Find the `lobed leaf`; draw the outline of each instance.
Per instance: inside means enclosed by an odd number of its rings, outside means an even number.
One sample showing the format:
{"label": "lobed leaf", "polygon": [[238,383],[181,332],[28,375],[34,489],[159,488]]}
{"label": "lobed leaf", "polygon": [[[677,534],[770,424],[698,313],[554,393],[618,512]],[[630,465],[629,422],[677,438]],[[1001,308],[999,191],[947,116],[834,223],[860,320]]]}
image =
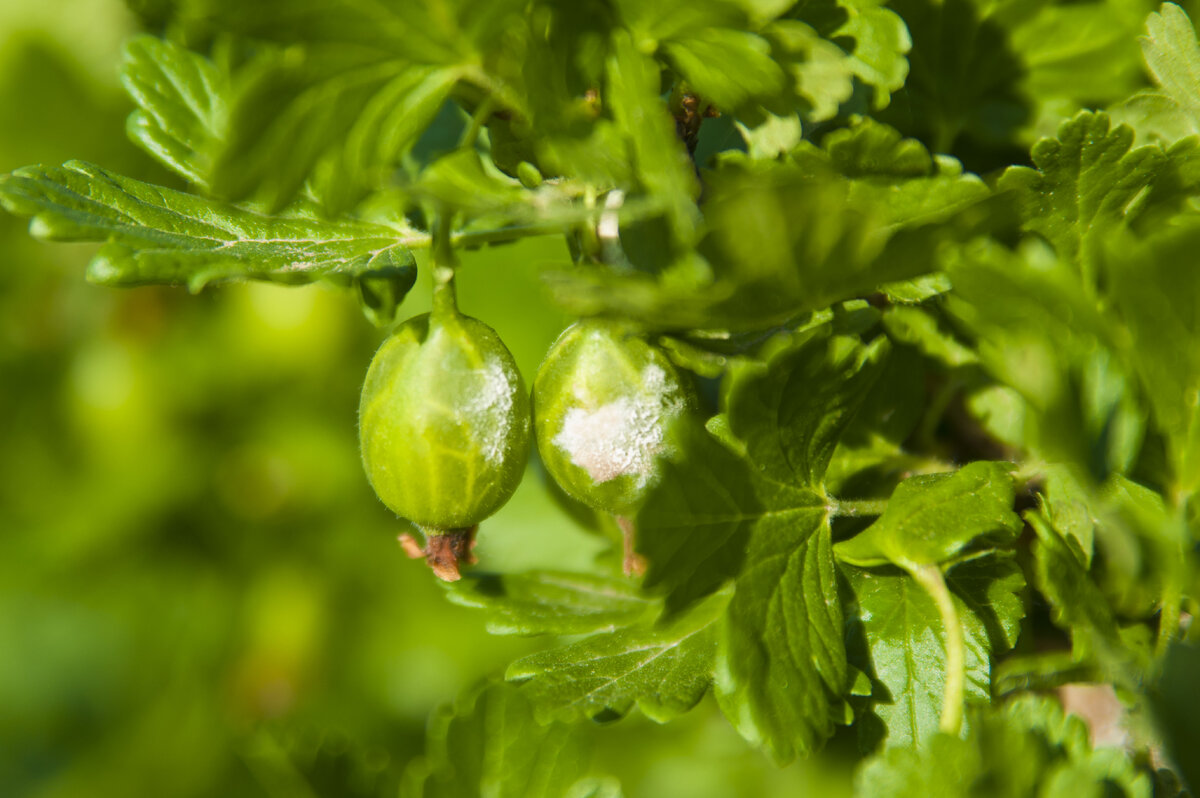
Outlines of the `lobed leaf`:
{"label": "lobed leaf", "polygon": [[1176,3],[1164,3],[1158,12],[1151,13],[1146,20],[1146,36],[1141,39],[1142,52],[1148,72],[1159,88],[1140,92],[1124,104],[1119,112],[1139,129],[1169,141],[1175,141],[1200,132],[1200,47],[1194,26],[1186,13]]}
{"label": "lobed leaf", "polygon": [[724,385],[724,400],[731,433],[744,443],[750,460],[769,478],[789,484],[819,486],[841,433],[878,378],[889,347],[882,337],[866,347],[850,336],[831,336],[827,328],[794,339],[782,345],[763,362],[748,362],[732,369]]}
{"label": "lobed leaf", "polygon": [[1133,131],[1124,125],[1113,128],[1106,114],[1083,111],[1061,126],[1055,139],[1042,139],[1033,147],[1032,158],[1036,168],[1012,166],[1002,176],[998,187],[1016,194],[1024,228],[1044,236],[1063,259],[1080,265],[1086,278],[1094,280],[1094,267],[1089,266],[1087,248],[1096,236],[1135,224],[1140,217],[1159,206],[1177,204],[1190,189],[1181,185],[1175,166],[1161,146],[1132,147]]}
{"label": "lobed leaf", "polygon": [[663,43],[661,51],[666,60],[704,101],[714,103],[720,108],[731,111],[752,102],[769,103],[782,94],[785,84],[784,72],[771,55],[771,49],[767,40],[752,32],[723,28],[705,28],[670,39]]}
{"label": "lobed leaf", "polygon": [[599,716],[608,717],[625,715],[635,704],[648,718],[663,723],[688,711],[700,701],[712,681],[713,660],[716,649],[716,622],[728,599],[720,593],[658,626],[633,626],[608,634],[594,635],[583,640],[519,659],[509,666],[505,678],[524,683],[521,691],[531,699],[539,719],[575,720]]}
{"label": "lobed leaf", "polygon": [[121,83],[139,108],[129,115],[127,129],[131,139],[162,164],[203,190],[209,190],[209,154],[223,133],[230,92],[228,77],[212,61],[173,42],[144,35],[132,39],[125,45],[121,70]]}
{"label": "lobed leaf", "polygon": [[725,391],[726,414],[710,425],[714,435],[686,429],[660,483],[638,515],[639,542],[650,563],[646,585],[666,589],[668,607],[679,607],[732,579],[735,591],[722,621],[716,668],[717,695],[723,710],[742,735],[784,762],[817,749],[849,715],[844,699],[852,680],[845,654],[842,619],[826,503],[819,484],[837,439],[876,379],[885,349],[881,342],[869,346],[824,327],[781,340],[762,362],[730,372]]}
{"label": "lobed leaf", "polygon": [[441,583],[451,603],[485,610],[488,631],[494,634],[559,634],[570,635],[612,632],[647,620],[659,611],[658,603],[644,596],[631,580],[576,573],[545,571],[533,571],[515,574],[468,574],[461,581]]}
{"label": "lobed leaf", "polygon": [[288,217],[269,217],[234,206],[126,178],[83,162],[70,162],[61,167],[27,167],[0,179],[0,202],[9,212],[32,217],[31,231],[40,238],[64,241],[106,241],[89,266],[89,279],[105,285],[133,285],[151,283],[185,284],[194,291],[212,282],[235,279],[255,279],[304,284],[319,278],[351,279],[378,266],[390,268],[413,263],[411,254],[404,246],[404,231],[383,225],[356,221],[324,221],[300,212]]}
{"label": "lobed leaf", "polygon": [[646,587],[665,591],[668,607],[676,609],[712,592],[741,572],[751,539],[757,534],[768,538],[791,535],[792,527],[812,529],[826,514],[826,500],[814,490],[779,483],[762,477],[742,455],[735,453],[702,430],[685,429],[677,447],[678,455],[663,465],[663,479],[637,514],[638,548],[649,560]]}
{"label": "lobed leaf", "polygon": [[[780,21],[767,30],[786,33],[780,38],[798,81],[797,91],[812,102],[815,113],[812,118],[819,120],[834,115],[823,110],[829,108],[832,101],[841,102],[849,98],[849,92],[842,96],[844,82],[853,76],[871,89],[871,107],[881,109],[888,105],[892,93],[902,87],[910,70],[906,56],[913,45],[907,25],[900,15],[875,0],[839,0],[835,2],[805,3],[793,7],[787,15],[803,21],[832,46],[802,43],[807,36],[792,19]],[[801,63],[794,63],[794,55],[802,55]]]}
{"label": "lobed leaf", "polygon": [[[821,121],[835,117],[841,105],[851,98],[854,86],[855,60],[835,43],[823,37],[812,27],[797,20],[783,19],[774,22],[763,30],[763,34],[771,41],[776,59],[784,64],[793,85],[792,89],[805,106],[804,115],[808,120]],[[764,155],[755,152],[752,143],[751,156],[758,158]],[[800,121],[797,117],[796,122],[798,140]]]}
{"label": "lobed leaf", "polygon": [[828,522],[823,515],[815,515],[771,530],[759,529],[749,544],[722,630],[722,643],[717,654],[716,693],[723,711],[744,738],[766,749],[780,763],[819,749],[838,723],[849,723],[843,697],[850,688],[843,634],[843,623]]}
{"label": "lobed leaf", "polygon": [[316,48],[300,52],[288,51],[262,56],[241,75],[231,99],[227,134],[212,148],[212,187],[217,194],[235,200],[255,195],[271,210],[281,209],[299,193],[306,181],[331,214],[352,207],[366,192],[387,186],[401,160],[431,122],[462,73],[462,69],[417,65],[388,55],[335,48]]}

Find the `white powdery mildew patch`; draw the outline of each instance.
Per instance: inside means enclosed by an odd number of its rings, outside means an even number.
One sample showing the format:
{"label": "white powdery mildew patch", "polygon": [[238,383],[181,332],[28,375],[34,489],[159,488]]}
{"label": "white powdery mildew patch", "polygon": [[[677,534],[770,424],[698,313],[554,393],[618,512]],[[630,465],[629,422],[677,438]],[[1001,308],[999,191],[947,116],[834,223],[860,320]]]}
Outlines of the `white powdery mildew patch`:
{"label": "white powdery mildew patch", "polygon": [[475,425],[478,430],[485,455],[489,460],[498,462],[503,459],[512,422],[513,382],[501,363],[492,359],[480,372],[483,379],[479,392],[468,404],[468,413],[471,418],[481,420],[485,423]]}
{"label": "white powdery mildew patch", "polygon": [[667,397],[666,374],[659,365],[651,364],[642,369],[642,389],[637,396],[627,396],[593,410],[577,407],[567,411],[560,431],[553,441],[554,445],[567,454],[575,465],[586,470],[595,483],[602,483],[624,475],[637,475],[639,486],[644,485],[653,475],[656,457],[665,447],[664,430],[666,418],[678,411],[680,403]]}

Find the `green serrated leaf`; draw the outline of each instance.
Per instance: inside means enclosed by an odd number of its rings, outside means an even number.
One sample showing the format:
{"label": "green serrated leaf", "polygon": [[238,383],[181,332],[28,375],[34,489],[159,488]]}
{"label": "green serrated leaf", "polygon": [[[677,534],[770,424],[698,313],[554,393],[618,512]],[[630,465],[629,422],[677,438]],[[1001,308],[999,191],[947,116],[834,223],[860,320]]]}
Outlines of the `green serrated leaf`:
{"label": "green serrated leaf", "polygon": [[765,160],[778,158],[794,148],[802,139],[802,125],[799,116],[795,114],[779,116],[769,113],[763,113],[761,119],[755,118],[751,123],[744,120],[737,120],[735,124],[745,143],[751,158]]}
{"label": "green serrated leaf", "polygon": [[939,734],[932,737],[926,746],[918,748],[893,747],[868,761],[857,777],[855,796],[895,796],[899,798],[923,798],[932,795],[968,798],[982,794],[1000,796],[1121,796],[1125,798],[1151,798],[1152,784],[1151,776],[1120,749],[1092,749],[1084,721],[1076,716],[1066,716],[1057,702],[1049,698],[1025,696],[996,709],[980,709],[973,715],[970,735],[965,739]]}
{"label": "green serrated leaf", "polygon": [[785,76],[779,65],[772,59],[770,44],[763,38],[751,32],[721,28],[707,28],[690,32],[663,42],[661,51],[667,61],[704,101],[715,103],[719,108],[731,111],[752,102],[768,103],[784,92]]}
{"label": "green serrated leaf", "polygon": [[355,273],[353,279],[356,288],[360,306],[368,320],[380,327],[392,324],[403,301],[415,283],[417,272],[416,261],[412,251],[399,246],[393,246],[372,256]]}
{"label": "green serrated leaf", "polygon": [[385,186],[405,154],[432,120],[464,71],[460,68],[416,65],[376,51],[327,46],[265,54],[240,76],[230,104],[228,130],[212,149],[212,189],[222,196],[235,200],[254,194],[271,210],[277,210],[292,200],[311,176],[315,192],[334,214],[350,206],[367,191]]}
{"label": "green serrated leaf", "polygon": [[978,363],[978,356],[949,332],[943,329],[932,314],[920,308],[908,306],[889,307],[884,313],[883,322],[890,336],[897,341],[917,347],[926,355],[952,368],[957,368]]}
{"label": "green serrated leaf", "polygon": [[872,0],[847,0],[841,3],[847,11],[847,21],[832,33],[832,38],[850,38],[856,41],[849,65],[855,76],[874,89],[873,108],[880,109],[888,106],[892,93],[904,86],[911,65],[906,57],[913,46],[907,22],[895,11],[881,7],[883,3]]}
{"label": "green serrated leaf", "polygon": [[1140,108],[1139,130],[1156,133],[1170,142],[1200,132],[1200,50],[1195,29],[1187,14],[1175,3],[1164,3],[1158,12],[1150,14],[1146,22],[1147,35],[1141,39],[1142,51],[1147,69],[1161,91],[1143,92],[1135,98],[1134,104]]}
{"label": "green serrated leaf", "polygon": [[818,749],[845,717],[844,698],[850,687],[843,636],[842,617],[827,518],[817,515],[769,530],[757,530],[749,545],[722,630],[716,670],[716,692],[723,711],[744,738],[765,748],[780,763]]}
{"label": "green serrated leaf", "polygon": [[908,568],[950,561],[978,539],[986,537],[1001,543],[1011,542],[1021,530],[1021,519],[1013,512],[1014,490],[1010,464],[979,460],[951,473],[920,475],[907,479],[896,488],[883,515],[865,531],[834,547],[840,561],[866,567],[891,563]]}
{"label": "green serrated leaf", "polygon": [[1173,472],[1172,493],[1179,498],[1200,491],[1200,269],[1195,268],[1195,251],[1200,242],[1200,228],[1193,224],[1135,247],[1124,241],[1106,256],[1113,297],[1130,331],[1128,359],[1140,380],[1153,412],[1156,425],[1165,437]]}
{"label": "green serrated leaf", "polygon": [[716,622],[729,598],[720,593],[660,625],[630,627],[608,634],[594,635],[575,643],[522,658],[511,664],[505,678],[524,683],[522,691],[533,702],[538,719],[576,720],[601,715],[624,715],[635,705],[650,719],[663,723],[690,710],[704,695],[712,681],[713,660],[716,649]]}
{"label": "green serrated leaf", "polygon": [[482,795],[497,798],[561,798],[588,770],[590,742],[580,727],[555,723],[543,725],[535,720],[531,706],[519,689],[503,683],[493,683],[470,689],[451,706],[433,713],[427,730],[426,757],[410,766],[400,790],[403,798],[477,798]]}
{"label": "green serrated leaf", "polygon": [[1027,511],[1024,516],[1036,534],[1033,576],[1035,586],[1050,603],[1053,621],[1071,635],[1073,650],[1078,661],[1095,656],[1101,665],[1108,667],[1110,677],[1115,666],[1117,677],[1121,676],[1119,669],[1127,656],[1121,653],[1123,644],[1111,606],[1091,577],[1079,554],[1077,554],[1041,511]]}
{"label": "green serrated leaf", "polygon": [[629,35],[619,31],[613,36],[611,53],[605,66],[608,84],[604,99],[611,108],[614,120],[628,139],[635,173],[644,190],[665,202],[673,235],[677,242],[691,244],[699,217],[693,199],[698,192],[694,167],[683,143],[676,133],[673,119],[660,97],[660,79],[657,64],[639,50]]}
{"label": "green serrated leaf", "polygon": [[[814,121],[821,121],[833,118],[837,113],[841,104],[849,100],[853,92],[853,81],[855,74],[855,60],[836,44],[823,37],[812,27],[796,20],[777,20],[764,29],[763,33],[774,45],[777,59],[786,65],[794,84],[794,90],[806,103],[805,118]],[[753,157],[757,156],[752,146],[751,153]]]}
{"label": "green serrated leaf", "polygon": [[616,0],[614,4],[623,23],[630,29],[636,44],[646,50],[652,50],[655,44],[663,40],[683,35],[693,31],[716,27],[736,27],[745,22],[745,13],[736,3],[725,0],[663,0],[657,3],[645,3],[638,0]]}
{"label": "green serrated leaf", "polygon": [[565,572],[533,571],[517,574],[468,574],[462,581],[443,584],[448,599],[455,604],[483,609],[487,614],[487,630],[493,634],[557,634],[572,635],[614,631],[647,620],[658,612],[658,603],[644,596],[632,580]]}
{"label": "green serrated leaf", "polygon": [[819,486],[840,435],[879,376],[889,346],[880,338],[865,346],[850,336],[831,336],[827,329],[801,335],[787,343],[777,344],[775,351],[763,362],[737,364],[724,385],[724,402],[732,434],[744,442],[751,461],[769,478],[789,484]]}
{"label": "green serrated leaf", "polygon": [[949,259],[947,270],[955,287],[943,306],[976,337],[981,364],[1000,382],[1017,390],[1024,402],[1008,408],[1022,428],[1016,431],[1019,442],[1048,461],[1078,464],[1098,482],[1131,466],[1142,444],[1144,413],[1130,370],[1114,350],[1119,327],[1104,317],[1089,295],[1076,268],[1055,257],[1046,247],[1029,241],[1016,254],[994,244],[982,243],[962,248]]}
{"label": "green serrated leaf", "polygon": [[[577,314],[620,313],[656,329],[759,330],[851,298],[865,296],[887,284],[931,273],[938,267],[936,252],[945,243],[967,238],[995,222],[986,202],[992,194],[977,177],[954,172],[949,162],[927,177],[894,179],[872,175],[860,180],[845,180],[834,172],[828,155],[804,144],[793,152],[791,161],[752,161],[741,155],[722,158],[718,168],[707,174],[704,209],[706,234],[695,255],[682,257],[657,276],[637,271],[614,273],[611,269],[587,268],[554,275],[556,298]],[[872,152],[872,157],[887,158],[886,152]]]}
{"label": "green serrated leaf", "polygon": [[1157,205],[1179,202],[1180,196],[1177,178],[1165,152],[1158,145],[1132,149],[1133,133],[1128,127],[1112,127],[1108,115],[1083,111],[1060,127],[1056,138],[1038,141],[1031,153],[1036,168],[1009,167],[998,186],[1017,195],[1024,228],[1044,236],[1067,261],[1080,264],[1086,276],[1091,276],[1092,268],[1087,264],[1087,249],[1094,237],[1135,223],[1139,217]]}
{"label": "green serrated leaf", "polygon": [[402,244],[403,232],[382,225],[348,221],[328,222],[309,215],[269,217],[226,204],[123,177],[83,162],[70,162],[61,167],[27,167],[0,179],[0,204],[11,212],[32,217],[31,232],[43,239],[66,241],[107,241],[89,267],[89,278],[105,285],[134,285],[152,283],[185,284],[195,291],[212,282],[237,279],[256,279],[287,283],[304,283],[330,276],[353,276],[378,254]]}
{"label": "green serrated leaf", "polygon": [[1013,49],[1004,26],[989,17],[987,4],[973,0],[947,0],[938,4],[919,0],[894,0],[889,7],[903,19],[912,38],[911,71],[884,118],[927,142],[935,152],[950,153],[957,139],[965,135],[992,143],[1005,141],[1029,113],[1017,88],[1024,69]]}
{"label": "green serrated leaf", "polygon": [[[889,105],[891,94],[902,87],[909,72],[909,63],[905,57],[913,44],[905,21],[894,11],[879,7],[883,4],[875,0],[825,0],[798,4],[788,14],[806,22],[841,53],[837,58],[824,47],[806,49],[805,62],[794,68],[799,81],[798,92],[811,98],[829,92],[830,88],[819,86],[815,78],[829,80],[833,85],[835,94],[841,94],[844,78],[853,77],[872,89],[871,106],[878,110]],[[793,52],[797,29],[791,19],[776,23],[779,29],[790,29],[782,41],[789,42],[788,50]],[[818,109],[828,101],[819,100],[813,104]]]}
{"label": "green serrated leaf", "polygon": [[[856,627],[850,634],[852,654],[868,666],[878,685],[868,706],[883,730],[861,720],[860,737],[872,748],[884,736],[886,746],[921,747],[937,732],[946,676],[946,631],[936,606],[929,593],[907,574],[888,569],[875,571],[846,566],[841,569],[854,596],[852,620]],[[1019,595],[1025,584],[1020,566],[1010,556],[994,555],[953,567],[947,578],[962,628],[965,647],[965,695],[967,702],[986,703],[990,700],[992,658],[1014,646],[1025,609]]]}
{"label": "green serrated leaf", "polygon": [[768,480],[759,475],[744,455],[736,454],[705,431],[683,427],[676,448],[679,454],[664,464],[662,480],[637,515],[638,549],[649,559],[646,587],[665,590],[669,607],[677,608],[714,591],[741,571],[749,541],[755,535],[787,535],[793,526],[809,528],[826,514],[825,500],[817,492]]}
{"label": "green serrated leaf", "polygon": [[828,134],[822,141],[822,147],[828,154],[831,163],[838,172],[852,178],[868,177],[903,178],[926,177],[934,172],[934,160],[928,150],[916,139],[904,138],[896,129],[867,118],[859,118],[849,127]]}
{"label": "green serrated leaf", "polygon": [[128,117],[127,129],[131,139],[164,165],[203,190],[209,188],[207,155],[222,134],[229,94],[229,79],[212,61],[177,44],[150,36],[138,36],[125,44],[121,72],[121,83],[139,108]]}

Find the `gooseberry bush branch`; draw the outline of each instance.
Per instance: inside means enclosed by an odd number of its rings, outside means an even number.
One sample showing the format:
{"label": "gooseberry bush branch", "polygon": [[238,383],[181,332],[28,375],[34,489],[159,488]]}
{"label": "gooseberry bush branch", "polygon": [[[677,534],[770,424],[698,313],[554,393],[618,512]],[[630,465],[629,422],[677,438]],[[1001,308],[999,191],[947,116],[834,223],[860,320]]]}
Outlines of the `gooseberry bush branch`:
{"label": "gooseberry bush branch", "polygon": [[[176,0],[126,47],[121,79],[135,105],[127,133],[177,179],[174,187],[147,184],[87,163],[26,167],[0,178],[0,203],[44,240],[101,242],[86,276],[100,286],[181,285],[194,292],[233,279],[345,286],[372,323],[391,330],[364,387],[360,429],[367,473],[384,503],[426,533],[407,545],[444,577],[449,601],[480,610],[491,633],[565,638],[512,664],[502,678],[469,691],[431,722],[427,755],[405,777],[404,795],[617,796],[622,786],[587,763],[594,723],[636,713],[667,724],[710,694],[741,737],[781,764],[815,753],[834,735],[857,737],[859,795],[1047,794],[1069,789],[1170,796],[1198,782],[1194,655],[1200,439],[1200,44],[1182,8],[1133,0],[1027,3],[848,0],[536,0],[380,2]],[[544,268],[546,291],[581,322],[562,334],[533,381],[533,412],[510,354],[486,323],[458,313],[450,280],[464,250],[541,235],[564,236],[571,256]],[[521,480],[531,427],[545,468],[568,498],[637,547],[586,572],[469,569],[471,540]],[[1098,750],[1053,698],[1056,687],[1083,680],[1117,690],[1135,732],[1124,750]],[[397,316],[422,264],[440,287],[428,319]]]}

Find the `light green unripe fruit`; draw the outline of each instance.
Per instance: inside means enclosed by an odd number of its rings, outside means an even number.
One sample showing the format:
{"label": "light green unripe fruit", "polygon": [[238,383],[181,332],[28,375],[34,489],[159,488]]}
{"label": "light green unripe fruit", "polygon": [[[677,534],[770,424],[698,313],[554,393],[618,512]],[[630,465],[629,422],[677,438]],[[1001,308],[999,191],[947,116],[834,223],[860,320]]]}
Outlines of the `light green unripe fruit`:
{"label": "light green unripe fruit", "polygon": [[429,535],[470,529],[505,505],[520,482],[528,455],[531,422],[527,392],[512,356],[491,326],[455,312],[422,315],[404,323],[375,353],[364,384],[359,411],[360,444],[366,473],[379,498],[398,515],[420,526]]}
{"label": "light green unripe fruit", "polygon": [[537,447],[548,471],[568,495],[594,508],[622,516],[633,512],[659,477],[662,457],[669,451],[669,428],[692,402],[678,372],[666,355],[625,327],[610,322],[588,321],[574,324],[559,337],[540,366],[534,385],[533,398]]}

